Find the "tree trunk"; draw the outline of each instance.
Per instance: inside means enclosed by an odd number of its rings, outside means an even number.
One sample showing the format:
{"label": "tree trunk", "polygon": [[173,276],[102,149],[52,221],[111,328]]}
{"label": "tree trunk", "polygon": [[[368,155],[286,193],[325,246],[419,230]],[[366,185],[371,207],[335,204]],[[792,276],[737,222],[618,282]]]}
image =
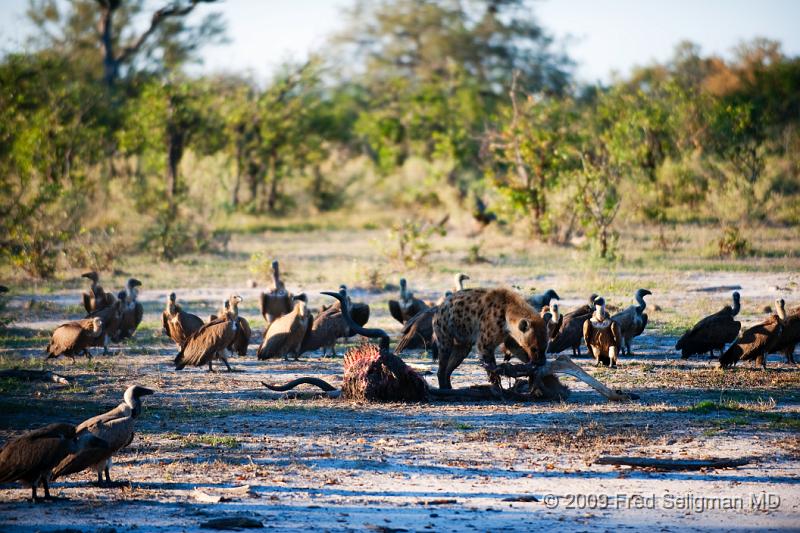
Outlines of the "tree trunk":
{"label": "tree trunk", "polygon": [[267,207],[270,212],[274,212],[277,200],[277,183],[278,179],[276,166],[276,155],[271,155],[269,161],[269,193],[267,201]]}
{"label": "tree trunk", "polygon": [[243,170],[244,162],[243,150],[241,145],[237,143],[236,164],[235,180],[231,192],[231,203],[233,208],[236,209],[239,204],[239,192]]}
{"label": "tree trunk", "polygon": [[99,23],[99,29],[101,44],[103,51],[104,80],[108,88],[112,90],[119,73],[119,63],[114,54],[113,43],[113,16],[114,12],[119,6],[118,2],[100,2],[101,6],[101,15]]}
{"label": "tree trunk", "polygon": [[608,248],[607,237],[607,229],[604,225],[601,229],[600,238],[601,249],[600,254],[601,258],[606,258]]}
{"label": "tree trunk", "polygon": [[178,192],[178,169],[184,150],[184,136],[183,132],[174,132],[169,135],[168,160],[167,189],[167,195],[172,203]]}

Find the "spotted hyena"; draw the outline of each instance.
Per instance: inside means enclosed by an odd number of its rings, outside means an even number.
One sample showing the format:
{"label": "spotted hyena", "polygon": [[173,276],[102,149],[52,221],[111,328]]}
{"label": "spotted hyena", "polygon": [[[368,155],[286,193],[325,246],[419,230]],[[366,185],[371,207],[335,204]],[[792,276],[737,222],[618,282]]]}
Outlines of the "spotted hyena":
{"label": "spotted hyena", "polygon": [[439,362],[438,379],[440,388],[451,389],[450,376],[469,353],[474,344],[477,350],[489,370],[496,367],[494,351],[501,343],[512,339],[528,356],[530,361],[537,365],[544,364],[547,341],[546,325],[543,320],[522,297],[510,289],[498,288],[494,289],[469,289],[456,292],[439,307],[433,319],[434,332],[439,352]]}

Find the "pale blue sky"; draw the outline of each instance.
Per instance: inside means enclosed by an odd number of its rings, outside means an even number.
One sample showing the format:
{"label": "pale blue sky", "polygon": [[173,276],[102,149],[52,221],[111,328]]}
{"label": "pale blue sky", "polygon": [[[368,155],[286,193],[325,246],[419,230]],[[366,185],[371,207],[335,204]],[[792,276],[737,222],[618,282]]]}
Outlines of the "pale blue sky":
{"label": "pale blue sky", "polygon": [[[612,71],[627,74],[633,66],[668,59],[678,41],[689,39],[701,45],[703,52],[728,55],[733,46],[745,38],[764,37],[782,41],[785,53],[800,56],[800,0],[528,0],[543,27],[565,41],[566,50],[578,62],[577,75],[583,81],[608,80]],[[223,12],[228,22],[230,45],[204,49],[204,71],[250,71],[259,79],[266,77],[276,64],[287,58],[302,59],[312,50],[324,45],[327,36],[342,25],[341,7],[349,4],[349,0],[227,0],[218,5],[200,6],[197,10],[198,15],[214,10]],[[24,17],[27,0],[0,0],[0,50],[7,51],[19,48],[31,30]],[[165,0],[148,0],[153,7],[161,6]]]}

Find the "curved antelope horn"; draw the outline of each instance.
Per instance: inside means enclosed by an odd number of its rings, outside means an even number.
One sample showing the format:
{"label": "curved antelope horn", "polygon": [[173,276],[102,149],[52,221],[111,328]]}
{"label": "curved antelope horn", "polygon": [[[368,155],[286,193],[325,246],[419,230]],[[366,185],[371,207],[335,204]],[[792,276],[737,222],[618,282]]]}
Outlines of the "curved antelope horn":
{"label": "curved antelope horn", "polygon": [[377,328],[364,328],[356,323],[351,317],[346,290],[340,288],[340,292],[324,291],[320,293],[337,299],[341,303],[342,315],[349,327],[357,334],[370,338],[379,338],[380,342],[379,346],[382,351],[389,349],[390,339],[388,335],[384,330]]}

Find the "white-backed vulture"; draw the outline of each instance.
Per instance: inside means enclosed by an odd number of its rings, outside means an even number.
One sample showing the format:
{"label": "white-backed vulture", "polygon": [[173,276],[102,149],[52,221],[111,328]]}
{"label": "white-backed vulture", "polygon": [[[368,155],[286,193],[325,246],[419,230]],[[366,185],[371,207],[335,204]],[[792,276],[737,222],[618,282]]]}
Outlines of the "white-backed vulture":
{"label": "white-backed vulture", "polygon": [[292,294],[287,291],[284,284],[280,278],[279,264],[276,260],[272,262],[273,286],[271,291],[267,293],[261,293],[260,300],[260,307],[261,313],[268,326],[276,319],[290,312],[294,306]]}
{"label": "white-backed vulture", "polygon": [[67,355],[73,359],[77,355],[84,355],[91,357],[88,348],[94,345],[95,340],[101,336],[103,332],[103,324],[102,319],[98,317],[88,319],[84,319],[63,324],[57,327],[52,334],[50,342],[46,349],[47,359],[55,358],[61,355]]}
{"label": "white-backed vulture", "polygon": [[163,334],[169,336],[176,344],[179,348],[186,340],[190,336],[203,326],[203,322],[201,318],[193,314],[183,311],[181,307],[176,302],[176,294],[173,292],[168,295],[165,309],[162,313],[162,318]]}
{"label": "white-backed vulture", "polygon": [[[237,328],[235,338],[228,347],[228,351],[232,353],[236,353],[240,356],[246,356],[252,334],[252,330],[247,320],[241,316],[237,316]],[[224,316],[228,313],[230,305],[229,300],[225,300],[222,307],[217,313],[209,316],[209,322],[215,321],[219,317]]]}
{"label": "white-backed vulture", "polygon": [[143,305],[137,301],[138,295],[138,291],[137,287],[141,286],[141,282],[134,278],[130,278],[126,284],[125,291],[121,294],[122,306],[122,310],[119,327],[115,335],[112,336],[112,340],[116,342],[128,338],[132,337],[142,320],[143,314]]}
{"label": "white-backed vulture", "polygon": [[[441,306],[448,297],[452,296],[453,292],[448,290],[437,302],[435,305],[422,310],[412,317],[405,323],[401,333],[401,337],[395,347],[394,354],[399,355],[405,350],[414,349],[430,349],[433,361],[438,361],[438,349],[433,338],[433,318],[439,306]],[[470,279],[468,275],[461,273],[455,274],[454,283],[455,293],[464,289],[464,281]]]}
{"label": "white-backed vulture", "polygon": [[720,364],[722,368],[728,368],[740,361],[755,361],[761,368],[766,368],[766,355],[773,351],[782,333],[783,322],[786,318],[784,299],[775,301],[777,313],[762,322],[743,331],[740,336],[723,354],[720,358]]}
{"label": "white-backed vulture", "polygon": [[101,318],[103,327],[101,335],[95,338],[92,345],[97,347],[102,346],[104,356],[109,353],[108,347],[109,342],[118,330],[121,322],[123,309],[123,301],[108,293],[106,294],[111,298],[112,304],[104,308],[89,314],[86,318],[93,318],[97,317]]}
{"label": "white-backed vulture", "polygon": [[[337,301],[332,305],[325,308],[315,317],[311,317],[311,323],[303,340],[300,350],[300,354],[316,350],[322,348],[324,357],[329,350],[333,356],[337,356],[335,348],[338,339],[350,337],[355,334],[347,323],[341,311],[341,304]],[[370,314],[369,304],[349,302],[351,315],[356,323],[363,327],[368,321]]]}
{"label": "white-backed vulture", "polygon": [[310,314],[307,308],[307,303],[304,298],[295,298],[293,308],[291,312],[278,318],[268,326],[262,342],[257,351],[258,360],[281,357],[287,360],[290,353],[297,359],[301,351],[302,344],[311,322]]}
{"label": "white-backed vulture", "polygon": [[237,295],[232,295],[229,300],[229,309],[226,315],[204,325],[185,341],[174,361],[176,370],[180,370],[187,366],[201,366],[208,364],[209,371],[213,370],[212,362],[216,359],[222,361],[226,366],[228,371],[232,371],[225,355],[225,351],[235,339],[238,326],[238,305],[243,299]]}
{"label": "white-backed vulture", "polygon": [[601,297],[595,299],[595,310],[592,316],[583,323],[583,336],[589,351],[593,356],[597,365],[602,364],[612,367],[616,367],[617,359],[621,349],[622,341],[622,335],[619,324],[608,316],[605,307],[605,300]]}
{"label": "white-backed vulture", "polygon": [[581,354],[580,347],[583,341],[583,324],[591,317],[594,310],[594,301],[597,297],[597,294],[592,294],[589,299],[589,303],[579,307],[564,315],[561,326],[555,331],[548,348],[548,353],[559,353],[571,347],[574,357],[579,357]]}
{"label": "white-backed vulture", "polygon": [[437,306],[442,304],[446,298],[453,294],[453,292],[457,292],[465,289],[464,285],[464,281],[471,279],[468,275],[461,273],[457,273],[454,278],[454,291],[448,290],[444,292],[446,293],[437,300],[435,305]]}
{"label": "white-backed vulture", "polygon": [[97,485],[104,485],[102,474],[105,473],[105,485],[111,485],[110,470],[113,455],[131,443],[134,437],[135,421],[141,413],[141,397],[155,393],[150,389],[136,385],[127,388],[123,397],[123,402],[113,409],[105,413],[91,418],[83,422],[75,428],[79,439],[84,435],[91,435],[106,442],[108,446],[104,449],[86,449],[72,453],[63,459],[53,471],[53,479],[80,472],[90,468],[97,473]]}
{"label": "white-backed vulture", "polygon": [[41,500],[37,495],[37,487],[42,484],[46,500],[51,498],[48,485],[53,468],[70,453],[79,453],[85,451],[100,451],[108,449],[108,443],[92,435],[76,436],[76,429],[72,424],[56,423],[26,433],[6,443],[0,451],[0,483],[21,481],[32,488],[32,502],[37,503]]}
{"label": "white-backed vulture", "polygon": [[83,293],[82,302],[87,313],[90,314],[100,310],[113,304],[113,294],[105,292],[99,284],[99,277],[98,273],[94,271],[90,271],[80,276],[89,279],[92,283],[88,291]]}
{"label": "white-backed vulture", "polygon": [[400,300],[389,300],[388,304],[391,316],[403,325],[415,315],[429,307],[425,302],[414,297],[413,293],[407,290],[407,282],[403,277],[400,281]]}
{"label": "white-backed vulture", "polygon": [[715,348],[721,355],[727,344],[733,342],[739,334],[741,323],[733,318],[740,312],[740,295],[737,291],[732,293],[733,305],[726,305],[719,311],[700,320],[677,341],[674,349],[681,350],[683,360],[693,355],[709,353],[713,356]]}
{"label": "white-backed vulture", "polygon": [[795,348],[800,341],[800,305],[786,314],[786,318],[784,319],[782,331],[772,351],[783,354],[788,364],[795,364],[794,355]]}
{"label": "white-backed vulture", "polygon": [[543,307],[550,304],[551,300],[560,300],[560,298],[554,289],[549,289],[543,293],[538,295],[536,293],[528,298],[528,302],[537,312],[541,311]]}
{"label": "white-backed vulture", "polygon": [[648,316],[644,311],[646,307],[644,296],[653,294],[648,290],[639,288],[635,294],[635,299],[638,305],[634,306],[630,306],[626,309],[612,316],[611,319],[618,323],[623,337],[623,354],[628,356],[633,355],[631,348],[631,340],[635,337],[641,335],[645,328],[648,322]]}

